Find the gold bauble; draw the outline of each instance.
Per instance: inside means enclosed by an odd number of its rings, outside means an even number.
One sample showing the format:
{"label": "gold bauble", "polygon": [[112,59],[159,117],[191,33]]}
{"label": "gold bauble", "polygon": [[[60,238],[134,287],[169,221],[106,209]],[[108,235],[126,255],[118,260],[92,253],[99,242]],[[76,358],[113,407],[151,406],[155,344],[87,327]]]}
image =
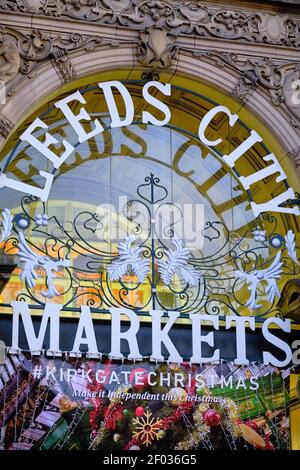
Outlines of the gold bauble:
{"label": "gold bauble", "polygon": [[157,434],[158,439],[164,439],[166,435],[166,431],[164,430],[159,430]]}

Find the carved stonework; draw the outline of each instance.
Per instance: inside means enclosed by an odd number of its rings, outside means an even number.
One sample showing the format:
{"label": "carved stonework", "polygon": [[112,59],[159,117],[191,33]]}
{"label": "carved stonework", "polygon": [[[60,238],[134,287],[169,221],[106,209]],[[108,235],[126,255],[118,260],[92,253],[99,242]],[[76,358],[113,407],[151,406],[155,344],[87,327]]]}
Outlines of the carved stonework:
{"label": "carved stonework", "polygon": [[148,30],[140,33],[140,41],[138,55],[138,59],[142,65],[151,66],[155,68],[167,68],[175,63],[178,50],[178,46],[175,45],[176,36],[167,32],[166,30],[159,28],[149,28]]}
{"label": "carved stonework", "polygon": [[292,69],[287,70],[282,87],[282,94],[285,104],[290,111],[294,116],[294,117],[300,124],[300,63]]}
{"label": "carved stonework", "polygon": [[20,66],[20,56],[18,48],[11,39],[7,36],[3,35],[0,39],[0,80],[5,83],[9,82],[12,79],[16,76],[19,70]]}
{"label": "carved stonework", "polygon": [[0,8],[4,11],[17,11],[21,13],[52,17],[63,17],[76,20],[110,25],[114,24],[144,32],[147,28],[156,27],[163,28],[174,33],[178,36],[193,33],[201,37],[206,37],[255,43],[270,44],[295,48],[300,47],[300,16],[295,14],[284,14],[276,10],[276,14],[251,9],[251,1],[246,11],[241,7],[221,8],[217,5],[202,5],[199,1],[143,0],[25,0],[10,1],[0,0]]}
{"label": "carved stonework", "polygon": [[4,80],[7,84],[17,75],[18,71],[24,75],[29,75],[40,64],[47,60],[60,58],[64,56],[69,52],[83,49],[86,50],[92,50],[99,45],[108,45],[112,47],[118,46],[117,40],[104,39],[94,35],[89,36],[76,33],[70,34],[62,34],[46,33],[36,30],[25,33],[19,31],[13,28],[2,28],[0,35],[0,77],[4,76]]}
{"label": "carved stonework", "polygon": [[249,71],[243,71],[239,80],[235,86],[233,90],[232,95],[238,99],[241,104],[245,104],[257,86],[258,77],[255,73],[255,72],[251,70]]}
{"label": "carved stonework", "polygon": [[232,53],[226,53],[215,51],[208,52],[196,50],[193,55],[208,61],[220,67],[228,66],[238,72],[241,77],[233,89],[232,94],[239,99],[242,104],[246,103],[252,93],[258,85],[268,91],[273,105],[277,107],[283,105],[290,116],[292,125],[295,127],[300,127],[300,103],[298,103],[298,96],[300,100],[300,94],[297,90],[292,88],[292,84],[300,82],[300,65],[298,62],[278,61],[267,58],[261,59],[257,59],[253,57],[245,57],[244,55]]}
{"label": "carved stonework", "polygon": [[262,39],[269,43],[278,44],[283,44],[287,42],[289,35],[289,27],[288,29],[289,20],[288,16],[284,15],[281,16],[277,14],[267,14],[265,15],[261,15],[261,20],[258,26],[259,31],[261,35]]}
{"label": "carved stonework", "polygon": [[66,82],[76,77],[76,72],[73,67],[71,61],[68,56],[63,56],[63,57],[53,60],[53,64],[59,75],[61,79],[65,82]]}
{"label": "carved stonework", "polygon": [[248,38],[251,33],[251,19],[241,12],[232,10],[222,10],[216,12],[211,18],[210,32],[217,37],[227,39]]}
{"label": "carved stonework", "polygon": [[53,36],[49,34],[45,34],[39,31],[34,30],[31,34],[25,35],[17,40],[18,42],[21,55],[24,59],[24,63],[22,73],[27,74],[31,72],[36,62],[40,62],[46,59],[62,57],[70,51],[76,50],[84,48],[87,49],[91,49],[102,42],[101,38],[94,36],[85,36],[75,33],[70,35],[66,35]]}
{"label": "carved stonework", "polygon": [[[243,105],[257,89],[268,95],[274,106],[282,108],[293,126],[300,129],[300,106],[298,102],[298,92],[292,88],[300,79],[300,66],[296,54],[300,46],[300,12],[291,13],[287,10],[278,11],[255,9],[249,4],[246,9],[239,4],[229,1],[227,7],[211,2],[168,0],[18,0],[14,1],[0,0],[0,12],[3,17],[9,17],[5,13],[13,12],[25,24],[23,15],[27,15],[34,24],[40,23],[45,25],[42,30],[23,27],[21,31],[14,27],[0,27],[0,82],[6,82],[6,99],[12,97],[25,75],[29,80],[36,75],[40,66],[51,60],[53,65],[63,82],[73,79],[76,74],[71,62],[71,52],[80,51],[82,55],[86,51],[106,47],[116,47],[121,44],[130,49],[138,41],[138,59],[141,64],[156,73],[175,64],[178,52],[189,56],[198,57],[214,66],[227,68],[236,78],[236,84],[231,92]],[[72,28],[79,26],[84,34],[64,32],[64,24]],[[251,44],[255,44],[255,50],[259,52],[256,56],[251,50]],[[242,51],[237,53],[223,52],[227,50]],[[292,59],[287,59],[288,48]],[[98,24],[101,35],[96,33]]]}
{"label": "carved stonework", "polygon": [[296,166],[299,170],[300,164],[300,145],[299,147],[289,152],[290,157],[293,159]]}
{"label": "carved stonework", "polygon": [[14,125],[14,123],[8,119],[8,118],[1,114],[0,115],[0,134],[5,138],[7,138],[9,134],[9,132],[13,129]]}

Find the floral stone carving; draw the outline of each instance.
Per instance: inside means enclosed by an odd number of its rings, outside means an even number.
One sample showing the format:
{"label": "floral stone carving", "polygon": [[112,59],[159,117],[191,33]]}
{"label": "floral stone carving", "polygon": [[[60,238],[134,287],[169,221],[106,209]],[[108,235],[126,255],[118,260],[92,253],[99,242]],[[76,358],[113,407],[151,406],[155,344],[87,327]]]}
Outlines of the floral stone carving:
{"label": "floral stone carving", "polygon": [[7,1],[0,1],[0,9],[4,11],[16,11],[26,14],[35,14],[54,17],[65,17],[81,21],[95,22],[110,25],[114,24],[140,31],[153,27],[165,28],[177,35],[188,34],[192,32],[202,37],[216,37],[221,39],[236,40],[247,42],[269,44],[298,48],[300,43],[300,16],[293,14],[284,14],[277,11],[276,15],[251,9],[251,3],[246,11],[240,7],[231,9],[221,8],[214,4],[206,6],[194,1],[142,0],[40,0],[29,0]]}

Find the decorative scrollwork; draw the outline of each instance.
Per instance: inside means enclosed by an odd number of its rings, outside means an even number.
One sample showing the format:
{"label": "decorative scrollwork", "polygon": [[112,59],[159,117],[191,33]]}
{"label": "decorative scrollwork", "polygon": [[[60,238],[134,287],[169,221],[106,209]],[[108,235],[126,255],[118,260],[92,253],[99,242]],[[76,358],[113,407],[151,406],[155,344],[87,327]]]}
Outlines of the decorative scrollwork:
{"label": "decorative scrollwork", "polygon": [[[276,217],[265,214],[251,223],[245,232],[230,232],[222,221],[207,221],[202,231],[204,246],[191,251],[181,239],[176,238],[176,224],[183,224],[182,217],[163,220],[163,231],[158,228],[158,221],[164,207],[172,209],[167,188],[162,185],[159,178],[151,174],[138,186],[136,198],[126,202],[120,209],[119,217],[128,222],[127,233],[122,239],[114,240],[99,236],[107,232],[104,219],[101,214],[87,210],[77,213],[72,220],[60,221],[58,215],[46,215],[46,206],[34,197],[25,196],[21,203],[22,212],[12,217],[7,210],[3,211],[2,223],[5,239],[1,246],[4,253],[18,255],[20,260],[21,280],[25,282],[25,291],[18,294],[17,299],[25,299],[33,305],[43,306],[47,298],[58,296],[65,309],[79,308],[82,304],[90,305],[96,313],[106,314],[110,307],[127,307],[147,316],[149,310],[157,308],[178,311],[183,318],[190,313],[203,312],[214,315],[233,315],[251,314],[255,311],[257,316],[282,314],[277,302],[284,277],[297,278],[300,274],[295,234],[290,229],[285,236],[279,234]],[[46,288],[41,288],[43,278]]]}
{"label": "decorative scrollwork", "polygon": [[93,22],[110,25],[115,24],[143,31],[149,28],[163,28],[173,32],[178,36],[193,33],[202,37],[215,37],[230,40],[241,40],[254,43],[262,43],[299,48],[300,41],[299,18],[297,14],[289,14],[285,12],[276,12],[276,16],[271,12],[256,11],[254,7],[230,9],[216,5],[203,5],[196,1],[144,0],[54,0],[19,0],[15,2],[8,0],[0,1],[0,10],[5,11],[17,11],[26,14],[71,18],[78,21]]}
{"label": "decorative scrollwork", "polygon": [[38,276],[36,269],[38,267],[42,267],[46,273],[46,280],[47,290],[42,291],[42,295],[47,298],[51,298],[60,294],[53,285],[54,271],[57,271],[59,267],[69,267],[70,265],[69,260],[52,260],[48,257],[39,255],[31,249],[26,241],[23,233],[20,231],[18,235],[19,239],[19,251],[20,261],[23,265],[23,269],[20,276],[21,281],[25,281],[28,288],[32,288],[35,287]]}

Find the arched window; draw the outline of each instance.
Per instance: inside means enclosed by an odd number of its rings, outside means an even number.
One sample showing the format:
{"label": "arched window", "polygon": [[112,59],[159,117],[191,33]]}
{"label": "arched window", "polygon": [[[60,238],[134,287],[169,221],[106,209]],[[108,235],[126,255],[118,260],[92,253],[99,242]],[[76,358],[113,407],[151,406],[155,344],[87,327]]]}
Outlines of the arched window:
{"label": "arched window", "polygon": [[[268,159],[263,158],[280,148],[275,139],[269,147],[264,140],[253,145],[231,169],[223,159],[249,137],[253,125],[258,132],[264,128],[249,112],[248,123],[239,119],[232,128],[225,113],[218,113],[210,123],[205,136],[212,141],[220,139],[220,143],[214,147],[205,146],[198,137],[199,123],[209,110],[223,103],[213,98],[213,91],[199,84],[187,87],[184,79],[178,79],[169,98],[156,90],[152,93],[172,110],[169,123],[161,127],[142,122],[143,111],[151,112],[157,119],[163,119],[163,113],[146,103],[142,95],[143,80],[122,80],[134,103],[134,119],[129,125],[111,128],[109,109],[97,82],[81,85],[80,92],[86,102],[84,106],[92,120],[98,119],[104,131],[77,146],[67,160],[56,170],[46,158],[26,142],[18,138],[38,116],[48,127],[47,131],[60,142],[64,139],[74,145],[77,141],[77,134],[53,102],[43,106],[23,123],[2,151],[1,166],[7,175],[33,186],[44,185],[39,171],[52,172],[54,179],[47,203],[8,188],[1,188],[1,206],[9,209],[14,216],[12,235],[2,243],[5,255],[18,255],[18,245],[21,249],[18,265],[1,295],[3,307],[13,299],[25,299],[31,304],[42,308],[45,302],[62,302],[65,315],[76,314],[84,303],[90,305],[99,318],[104,318],[111,306],[121,306],[134,309],[146,319],[150,309],[179,310],[183,321],[190,312],[217,315],[255,315],[259,318],[282,313],[278,304],[283,287],[288,279],[300,276],[295,244],[299,226],[294,215],[277,212],[266,212],[255,216],[250,203],[263,204],[289,189],[288,175],[293,172],[285,158],[282,162],[288,178],[279,178],[276,173],[258,181],[245,190],[241,184],[240,176],[245,178],[268,167]],[[115,101],[122,120],[125,114],[124,100],[115,92]],[[69,105],[76,116],[80,111],[82,103],[75,101]],[[63,143],[50,147],[58,156],[64,151]],[[33,132],[42,142],[45,137],[45,128]],[[84,121],[85,132],[91,131],[91,122]],[[296,199],[285,203],[288,208],[300,202]],[[55,102],[71,94],[69,90],[56,98]]]}

